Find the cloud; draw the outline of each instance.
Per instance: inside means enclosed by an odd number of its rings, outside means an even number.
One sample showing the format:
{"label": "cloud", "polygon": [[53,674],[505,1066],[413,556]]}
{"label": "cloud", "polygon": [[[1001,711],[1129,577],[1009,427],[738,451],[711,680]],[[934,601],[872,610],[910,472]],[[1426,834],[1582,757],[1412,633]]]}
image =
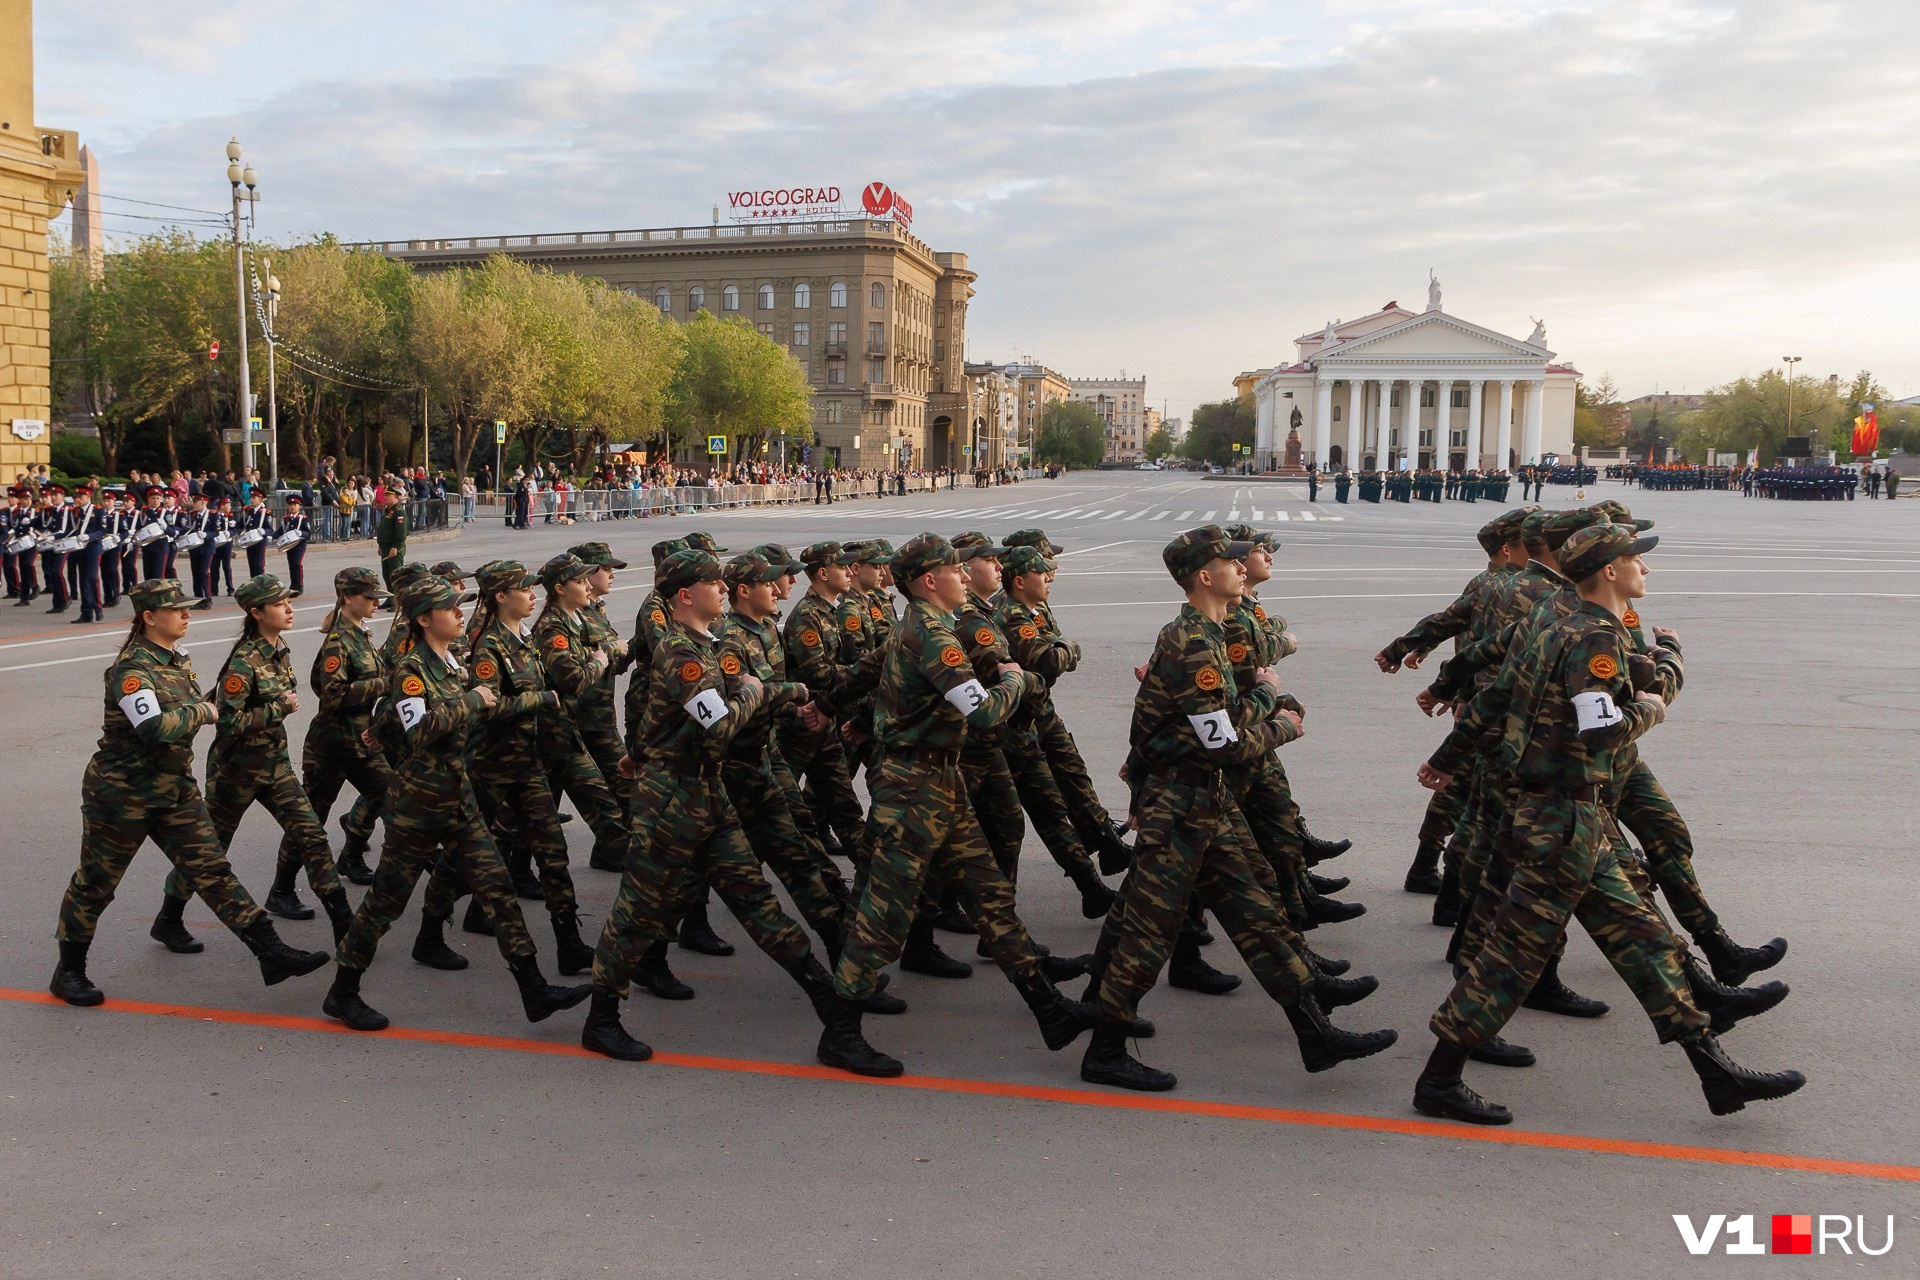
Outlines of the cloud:
{"label": "cloud", "polygon": [[[221,200],[218,147],[237,132],[263,172],[262,221],[271,233],[320,230],[378,238],[697,224],[727,188],[770,181],[889,181],[916,203],[916,232],[981,272],[968,344],[975,357],[1029,354],[1071,373],[1144,372],[1174,413],[1229,392],[1233,373],[1289,357],[1294,334],[1421,294],[1429,266],[1444,280],[1449,311],[1518,334],[1544,313],[1558,352],[1592,374],[1610,370],[1626,389],[1702,386],[1757,368],[1797,346],[1820,373],[1871,366],[1894,388],[1920,385],[1908,284],[1920,274],[1910,212],[1920,194],[1920,77],[1910,65],[1916,21],[1903,5],[1642,0],[1197,7],[1066,1],[940,6],[850,2],[774,7],[577,6],[547,29],[510,6],[406,6],[374,22],[360,5],[273,13],[267,30],[219,57],[268,61],[284,74],[211,87],[180,50],[132,27],[90,52],[91,98],[60,82],[79,45],[42,30],[42,117],[71,101],[98,132],[109,190],[198,206]],[[188,5],[185,28],[230,33],[231,5]],[[140,102],[115,97],[112,84],[144,86]]]}

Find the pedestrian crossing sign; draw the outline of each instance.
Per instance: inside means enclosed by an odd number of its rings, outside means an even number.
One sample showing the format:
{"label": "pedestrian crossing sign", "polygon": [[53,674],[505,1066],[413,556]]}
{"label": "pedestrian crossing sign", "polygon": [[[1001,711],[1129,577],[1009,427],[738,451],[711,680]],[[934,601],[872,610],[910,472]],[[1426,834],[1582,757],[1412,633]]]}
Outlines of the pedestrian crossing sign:
{"label": "pedestrian crossing sign", "polygon": [[707,453],[715,456],[727,454],[727,438],[723,435],[709,435],[707,439]]}
{"label": "pedestrian crossing sign", "polygon": [[502,420],[496,420],[494,424],[496,436],[496,444],[504,444],[507,434],[507,423]]}

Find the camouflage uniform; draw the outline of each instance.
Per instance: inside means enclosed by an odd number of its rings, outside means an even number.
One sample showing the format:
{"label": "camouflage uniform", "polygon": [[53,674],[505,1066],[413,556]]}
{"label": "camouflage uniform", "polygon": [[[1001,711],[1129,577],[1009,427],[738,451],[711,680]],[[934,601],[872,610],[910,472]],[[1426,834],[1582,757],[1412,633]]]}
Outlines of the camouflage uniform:
{"label": "camouflage uniform", "polygon": [[[559,708],[539,712],[540,753],[554,796],[567,795],[594,835],[593,863],[609,868],[622,864],[629,835],[607,781],[586,748],[577,729],[576,708],[579,698],[602,679],[607,666],[588,656],[593,651],[583,609],[570,615],[550,601],[534,625],[533,644],[543,665],[547,686],[559,694]],[[540,580],[550,587],[591,571],[568,552],[550,559],[540,570]]]}
{"label": "camouflage uniform", "polygon": [[[621,645],[618,630],[607,616],[605,599],[594,599],[580,613],[590,648],[606,649],[611,661],[601,677],[586,688],[574,703],[575,726],[613,795],[624,822],[627,812],[627,785],[616,768],[625,751],[616,716],[615,679],[633,665],[634,655],[629,647]],[[626,569],[628,563],[613,556],[605,543],[589,542],[573,547],[570,552],[592,568]]]}
{"label": "camouflage uniform", "polygon": [[[138,635],[130,639],[104,674],[104,732],[82,782],[82,857],[61,904],[56,936],[62,943],[90,944],[100,916],[143,842],[150,837],[174,865],[187,887],[199,895],[228,928],[239,934],[267,918],[232,872],[192,771],[192,736],[217,718],[213,702],[203,700],[191,662],[184,649],[166,649]],[[176,580],[147,580],[127,593],[135,611],[183,606],[187,601]]]}
{"label": "camouflage uniform", "polygon": [[[817,708],[835,722],[814,733],[792,722],[781,734],[782,751],[791,769],[825,806],[825,823],[841,841],[844,852],[851,855],[861,848],[866,817],[854,792],[848,758],[839,735],[838,721],[871,687],[878,670],[877,660],[858,665],[864,652],[849,652],[842,638],[846,631],[838,611],[838,603],[810,589],[793,608],[782,629],[788,669],[795,680],[807,685]],[[817,543],[802,552],[801,561],[810,567],[831,563],[848,564],[852,559],[838,543]]]}
{"label": "camouflage uniform", "polygon": [[[1293,797],[1283,764],[1275,753],[1269,752],[1255,761],[1227,766],[1224,771],[1247,826],[1274,876],[1271,887],[1295,932],[1314,928],[1300,886],[1308,870],[1303,845],[1305,830],[1301,812]],[[1287,637],[1284,619],[1271,619],[1255,598],[1248,596],[1229,607],[1224,628],[1227,660],[1231,664],[1236,688],[1254,688],[1256,672],[1295,652],[1294,643]],[[1302,715],[1305,708],[1290,694],[1281,694],[1275,705]]]}

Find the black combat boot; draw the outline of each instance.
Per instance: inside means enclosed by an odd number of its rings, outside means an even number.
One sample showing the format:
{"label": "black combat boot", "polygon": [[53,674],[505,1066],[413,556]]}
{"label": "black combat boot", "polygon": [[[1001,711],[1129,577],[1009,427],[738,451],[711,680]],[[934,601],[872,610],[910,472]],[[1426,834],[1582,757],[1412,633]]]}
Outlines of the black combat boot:
{"label": "black combat boot", "polygon": [[104,993],[90,982],[86,972],[86,960],[91,941],[60,941],[58,945],[59,961],[50,983],[50,992],[71,1005],[83,1007],[97,1006],[105,1000]]}
{"label": "black combat boot", "polygon": [[362,970],[341,966],[336,970],[336,976],[323,1002],[323,1012],[343,1022],[351,1029],[358,1031],[378,1031],[389,1027],[389,1019],[365,1003],[360,994]]}
{"label": "black combat boot", "polygon": [[561,975],[570,976],[589,971],[594,963],[595,949],[584,942],[581,937],[577,910],[553,914],[551,918],[556,942],[556,967]]}
{"label": "black combat boot", "polygon": [[944,979],[963,979],[971,976],[972,965],[949,956],[933,939],[934,920],[930,919],[916,919],[910,927],[899,963],[902,970]]}
{"label": "black combat boot", "polygon": [[1367,909],[1363,903],[1341,901],[1321,895],[1303,876],[1301,884],[1301,892],[1309,919],[1315,924],[1328,924],[1339,923],[1354,919],[1365,914]]}
{"label": "black combat boot", "polygon": [[1432,925],[1453,929],[1460,923],[1463,907],[1456,868],[1449,867],[1444,870],[1432,910],[1431,919]]}
{"label": "black combat boot", "polygon": [[263,917],[238,934],[257,958],[265,985],[272,986],[296,976],[302,976],[323,967],[332,957],[326,953],[302,951],[287,945],[278,935],[270,919]]}
{"label": "black combat boot", "polygon": [[1682,966],[1691,987],[1696,1007],[1708,1014],[1711,1020],[1710,1031],[1717,1036],[1730,1031],[1742,1020],[1768,1011],[1783,1001],[1789,993],[1788,985],[1778,979],[1755,987],[1732,987],[1717,981],[1689,952],[1684,954]]}
{"label": "black combat boot", "polygon": [[1414,860],[1406,875],[1403,888],[1409,893],[1435,895],[1441,892],[1445,880],[1438,869],[1444,846],[1434,843],[1423,843],[1418,846]]}
{"label": "black combat boot", "polygon": [[1796,1092],[1807,1082],[1805,1076],[1795,1069],[1774,1073],[1762,1073],[1743,1068],[1731,1060],[1712,1033],[1705,1033],[1697,1041],[1683,1042],[1682,1046],[1699,1079],[1713,1115],[1725,1115],[1742,1110],[1747,1102],[1780,1098]]}
{"label": "black combat boot", "polygon": [[1362,1058],[1384,1051],[1397,1041],[1397,1032],[1390,1029],[1367,1032],[1349,1032],[1333,1025],[1312,996],[1308,995],[1283,1008],[1296,1036],[1304,1066],[1310,1074],[1329,1070],[1343,1061]]}
{"label": "black combat boot", "polygon": [[163,904],[150,930],[150,937],[166,946],[169,951],[179,954],[195,954],[204,951],[204,944],[192,935],[184,925],[183,918],[187,900],[163,895]]}
{"label": "black combat boot", "polygon": [[574,1007],[588,998],[593,988],[587,984],[565,987],[549,984],[540,971],[536,956],[527,956],[510,961],[510,968],[520,992],[526,1017],[531,1022],[540,1022],[557,1012]]}
{"label": "black combat boot", "polygon": [[1610,1007],[1606,1002],[1584,996],[1568,987],[1559,977],[1559,957],[1555,956],[1548,963],[1541,976],[1523,1002],[1525,1008],[1581,1018],[1597,1018],[1607,1013]]}
{"label": "black combat boot", "polygon": [[1040,958],[1041,971],[1049,980],[1057,983],[1089,974],[1094,958],[1091,952],[1069,957],[1043,953]]}
{"label": "black combat boot", "polygon": [[862,1008],[854,1003],[834,996],[820,1012],[823,1030],[816,1052],[818,1061],[860,1075],[881,1078],[898,1077],[904,1073],[903,1063],[873,1048],[864,1038],[861,1028]]}
{"label": "black combat boot", "polygon": [[423,908],[420,929],[410,953],[415,961],[440,970],[454,971],[468,968],[468,959],[448,946],[443,935],[448,918],[433,915]]}
{"label": "black combat boot", "polygon": [[1349,972],[1352,963],[1345,959],[1336,959],[1323,956],[1309,948],[1305,948],[1303,957],[1317,974],[1337,977]]}
{"label": "black combat boot", "polygon": [[1750,948],[1737,945],[1723,928],[1716,928],[1713,932],[1696,940],[1711,966],[1715,978],[1730,987],[1742,987],[1751,974],[1771,968],[1780,962],[1788,950],[1788,941],[1778,936],[1762,947]]}
{"label": "black combat boot", "polygon": [[945,889],[939,895],[936,913],[929,919],[932,926],[946,932],[971,935],[977,933],[970,919],[961,905],[958,892],[952,889]]}
{"label": "black combat boot", "polygon": [[1319,839],[1302,823],[1302,852],[1307,865],[1311,867],[1321,862],[1338,856],[1353,847],[1350,838],[1331,841]]}
{"label": "black combat boot", "polygon": [[507,852],[504,860],[514,894],[520,898],[532,900],[544,900],[544,893],[538,875],[533,869],[531,851],[515,846]]}
{"label": "black combat boot", "polygon": [[680,980],[671,972],[667,959],[667,944],[663,938],[650,945],[636,965],[633,980],[657,998],[680,1001],[694,999],[695,990]]}
{"label": "black combat boot", "polygon": [[490,937],[494,936],[494,929],[477,896],[469,898],[469,905],[463,915],[461,926],[462,931],[472,934]]}
{"label": "black combat boot", "polygon": [[[1124,1027],[1126,1036],[1136,1039],[1153,1038],[1158,1030],[1152,1020],[1136,1015]],[[1090,982],[1080,997],[1080,1003],[1090,1009],[1097,1009],[1101,978],[1100,974],[1092,971],[1091,965],[1089,971]]]}
{"label": "black combat boot", "polygon": [[1379,986],[1378,979],[1370,974],[1348,979],[1321,973],[1315,977],[1313,992],[1315,1002],[1324,1010],[1355,1004],[1371,995]]}
{"label": "black combat boot", "polygon": [[1130,829],[1123,823],[1111,823],[1104,833],[1096,839],[1099,871],[1103,875],[1116,875],[1129,869],[1133,861],[1133,848],[1124,842]]}
{"label": "black combat boot", "polygon": [[336,945],[344,939],[354,920],[354,910],[347,897],[343,888],[337,888],[330,893],[322,896],[322,905],[327,915]]}
{"label": "black combat boot", "polygon": [[583,1026],[581,1041],[584,1048],[611,1058],[626,1061],[645,1061],[653,1055],[651,1047],[629,1035],[620,1021],[620,996],[597,987],[592,988],[590,1011]]}
{"label": "black combat boot", "polygon": [[301,900],[295,887],[296,867],[289,866],[279,869],[263,905],[268,912],[286,919],[303,921],[315,918],[315,910]]}
{"label": "black combat boot", "polygon": [[1532,1051],[1524,1046],[1511,1043],[1496,1035],[1484,1043],[1472,1049],[1469,1055],[1473,1060],[1492,1065],[1515,1068],[1523,1068],[1535,1065],[1536,1059]]}
{"label": "black combat boot", "polygon": [[1067,873],[1081,895],[1081,913],[1083,918],[1091,920],[1104,918],[1116,897],[1115,891],[1102,882],[1090,862]]}
{"label": "black combat boot", "polygon": [[1505,1106],[1487,1101],[1463,1083],[1462,1072],[1469,1055],[1467,1047],[1439,1039],[1416,1084],[1413,1107],[1422,1114],[1484,1125],[1503,1125],[1512,1122],[1512,1114]]}
{"label": "black combat boot", "polygon": [[709,956],[723,957],[735,954],[735,946],[719,937],[712,928],[708,916],[708,897],[703,894],[700,902],[682,918],[678,938],[679,945],[685,949]]}
{"label": "black combat boot", "polygon": [[349,834],[336,865],[337,874],[343,879],[358,886],[367,886],[372,884],[374,877],[373,871],[364,860],[369,848],[367,840]]}
{"label": "black combat boot", "polygon": [[1133,1058],[1126,1050],[1127,1025],[1099,1021],[1093,1027],[1089,1046],[1083,1057],[1080,1074],[1083,1080],[1142,1092],[1166,1092],[1176,1087],[1177,1079],[1173,1073],[1149,1067]]}
{"label": "black combat boot", "polygon": [[1338,877],[1327,877],[1308,871],[1305,877],[1307,883],[1317,894],[1328,895],[1346,889],[1351,883],[1350,878],[1342,876]]}
{"label": "black combat boot", "polygon": [[1183,930],[1177,939],[1168,968],[1168,981],[1171,986],[1210,995],[1224,995],[1238,988],[1242,982],[1240,976],[1223,972],[1209,965],[1201,956],[1197,939],[1191,932]]}
{"label": "black combat boot", "polygon": [[1047,1047],[1054,1052],[1063,1049],[1094,1024],[1093,1012],[1090,1007],[1065,997],[1042,973],[1028,977],[1015,977],[1012,982],[1034,1015]]}

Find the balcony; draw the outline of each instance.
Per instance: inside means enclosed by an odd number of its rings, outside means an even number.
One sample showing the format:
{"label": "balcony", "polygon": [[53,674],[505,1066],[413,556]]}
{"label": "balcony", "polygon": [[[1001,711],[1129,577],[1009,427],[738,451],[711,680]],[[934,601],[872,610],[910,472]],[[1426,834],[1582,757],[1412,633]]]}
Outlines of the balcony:
{"label": "balcony", "polygon": [[869,340],[866,347],[866,355],[873,357],[884,357],[887,353],[886,345],[884,341],[877,342]]}
{"label": "balcony", "polygon": [[890,403],[895,399],[896,393],[895,384],[891,382],[880,382],[870,380],[864,383],[865,396],[868,402],[876,404]]}
{"label": "balcony", "polygon": [[825,353],[828,358],[844,358],[847,354],[847,343],[843,341],[830,341],[825,344]]}

